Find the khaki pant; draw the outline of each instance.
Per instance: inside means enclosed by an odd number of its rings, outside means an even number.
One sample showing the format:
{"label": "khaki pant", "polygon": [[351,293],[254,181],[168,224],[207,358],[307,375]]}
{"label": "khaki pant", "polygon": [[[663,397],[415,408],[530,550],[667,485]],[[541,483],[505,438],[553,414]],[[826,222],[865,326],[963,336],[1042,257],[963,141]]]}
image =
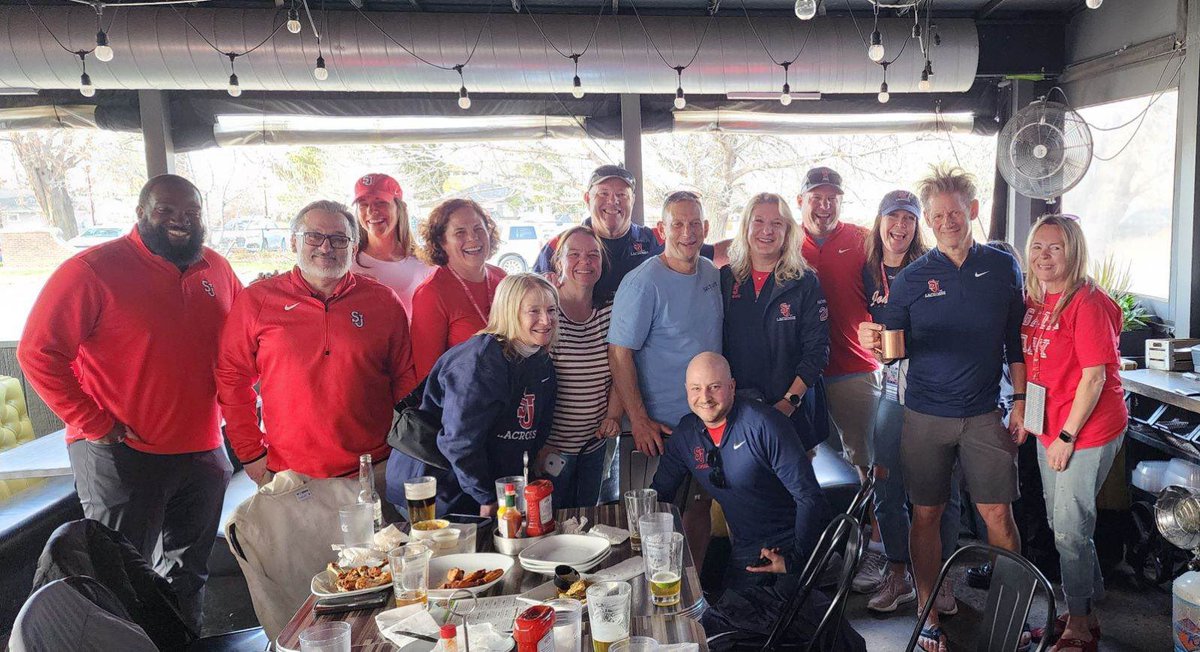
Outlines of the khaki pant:
{"label": "khaki pant", "polygon": [[839,436],[844,456],[852,464],[859,467],[869,467],[873,457],[872,443],[874,424],[881,393],[881,371],[874,371],[825,381],[826,396],[831,424]]}

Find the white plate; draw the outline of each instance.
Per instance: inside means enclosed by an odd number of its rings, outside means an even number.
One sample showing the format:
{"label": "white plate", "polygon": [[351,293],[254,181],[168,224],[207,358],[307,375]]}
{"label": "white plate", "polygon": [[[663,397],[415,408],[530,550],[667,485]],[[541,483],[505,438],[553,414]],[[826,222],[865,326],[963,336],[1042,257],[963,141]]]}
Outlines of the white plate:
{"label": "white plate", "polygon": [[[594,568],[606,560],[611,553],[611,547],[598,557],[581,564],[567,564],[581,573]],[[545,575],[554,575],[554,570],[558,564],[551,564],[547,565],[532,563],[527,563],[522,561],[522,567],[529,571]]]}
{"label": "white plate", "polygon": [[594,560],[611,550],[608,542],[600,538],[583,535],[562,534],[548,538],[533,545],[521,552],[519,556],[524,565],[549,566],[551,567],[562,564],[578,567]]}
{"label": "white plate", "polygon": [[547,561],[526,559],[520,559],[523,566],[529,568],[552,569],[563,564],[576,568],[578,571],[582,566],[593,565],[597,562],[607,557],[612,552],[610,547],[586,559],[578,557],[576,557],[569,561],[560,561],[556,559],[552,559]]}
{"label": "white plate", "polygon": [[514,564],[513,558],[499,553],[469,553],[442,556],[431,559],[429,563],[429,580],[430,588],[427,595],[432,598],[449,598],[457,589],[434,589],[445,581],[448,571],[454,568],[461,568],[468,574],[477,570],[489,570],[500,569],[504,571],[500,578],[488,583],[466,589],[472,593],[477,595],[485,591],[504,579]]}
{"label": "white plate", "polygon": [[334,571],[327,569],[313,576],[310,585],[310,589],[313,594],[321,598],[332,597],[344,597],[362,595],[392,588],[391,582],[376,587],[350,591],[339,591],[336,586],[337,575]]}

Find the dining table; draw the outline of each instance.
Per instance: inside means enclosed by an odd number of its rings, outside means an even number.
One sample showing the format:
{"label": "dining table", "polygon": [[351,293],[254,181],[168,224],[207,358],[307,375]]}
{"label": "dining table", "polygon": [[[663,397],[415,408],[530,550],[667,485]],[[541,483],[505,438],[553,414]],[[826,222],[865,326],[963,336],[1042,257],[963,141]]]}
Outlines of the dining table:
{"label": "dining table", "polygon": [[[697,569],[686,541],[683,547],[683,572],[680,603],[667,607],[654,605],[644,573],[628,580],[632,587],[631,612],[631,635],[651,636],[663,644],[678,643],[695,643],[700,652],[707,652],[706,636],[698,620],[708,607],[701,588]],[[282,652],[300,652],[300,632],[320,622],[345,621],[351,625],[351,649],[355,652],[394,652],[398,650],[379,630],[374,616],[392,607],[391,602],[385,607],[318,616],[312,610],[318,598],[311,594],[276,639],[276,649]],[[578,522],[586,521],[584,532],[599,524],[628,529],[624,504],[611,504],[594,507],[555,510],[555,523],[562,524],[573,518]],[[479,593],[479,597],[518,595],[550,581],[552,577],[524,569],[518,560],[500,582],[486,591]],[[610,555],[588,573],[597,573],[641,554],[632,550],[630,540],[626,539],[613,547]],[[493,552],[493,523],[478,529],[476,540],[477,552]],[[672,513],[676,531],[683,532],[679,511],[674,505],[658,502],[658,511]],[[586,616],[583,622],[582,652],[589,652],[592,647]],[[400,524],[401,530],[407,530],[407,524]]]}

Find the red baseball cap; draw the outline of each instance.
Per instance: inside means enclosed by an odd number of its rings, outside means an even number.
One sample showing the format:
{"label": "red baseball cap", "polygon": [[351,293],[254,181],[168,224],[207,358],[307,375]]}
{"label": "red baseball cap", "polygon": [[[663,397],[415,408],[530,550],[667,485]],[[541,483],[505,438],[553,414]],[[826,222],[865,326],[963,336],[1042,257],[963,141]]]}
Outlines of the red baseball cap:
{"label": "red baseball cap", "polygon": [[385,174],[373,173],[362,177],[355,183],[354,204],[369,199],[381,199],[389,201],[396,199],[403,199],[403,191],[399,183],[393,178]]}

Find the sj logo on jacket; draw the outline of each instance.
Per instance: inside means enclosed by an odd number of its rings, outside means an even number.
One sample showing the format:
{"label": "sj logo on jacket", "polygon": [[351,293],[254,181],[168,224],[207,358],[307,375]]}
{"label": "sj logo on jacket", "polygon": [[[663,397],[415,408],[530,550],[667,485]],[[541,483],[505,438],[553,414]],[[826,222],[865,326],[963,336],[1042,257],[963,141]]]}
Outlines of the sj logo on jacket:
{"label": "sj logo on jacket", "polygon": [[924,296],[924,298],[931,298],[940,296],[944,296],[946,292],[940,288],[940,282],[936,279],[928,279],[927,284],[928,291]]}
{"label": "sj logo on jacket", "polygon": [[202,287],[206,293],[211,297],[215,297],[215,289],[212,283],[206,279],[203,279],[201,282]]}
{"label": "sj logo on jacket", "polygon": [[499,437],[503,439],[518,440],[522,441],[535,439],[537,435],[537,430],[533,428],[536,414],[536,396],[527,390],[519,401],[516,413],[516,419],[519,430],[510,430]]}
{"label": "sj logo on jacket", "polygon": [[694,448],[693,452],[695,464],[695,470],[705,470],[710,468],[707,462],[707,452],[704,447],[698,446]]}
{"label": "sj logo on jacket", "polygon": [[779,304],[779,315],[776,319],[777,322],[790,321],[796,320],[796,316],[792,312],[790,304],[785,302]]}
{"label": "sj logo on jacket", "polygon": [[358,311],[352,311],[350,315],[352,323],[358,328],[364,328],[364,317],[362,313]]}

